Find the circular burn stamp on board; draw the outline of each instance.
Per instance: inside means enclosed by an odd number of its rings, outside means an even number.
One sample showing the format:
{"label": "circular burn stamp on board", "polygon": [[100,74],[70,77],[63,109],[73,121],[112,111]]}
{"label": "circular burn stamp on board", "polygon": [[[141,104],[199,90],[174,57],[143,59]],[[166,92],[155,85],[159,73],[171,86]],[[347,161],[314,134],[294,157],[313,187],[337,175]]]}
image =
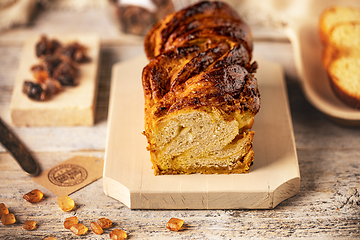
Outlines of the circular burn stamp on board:
{"label": "circular burn stamp on board", "polygon": [[65,187],[69,187],[74,186],[81,183],[87,178],[88,174],[87,170],[81,166],[73,164],[63,164],[55,167],[51,169],[48,173],[48,178],[50,182],[58,186]]}

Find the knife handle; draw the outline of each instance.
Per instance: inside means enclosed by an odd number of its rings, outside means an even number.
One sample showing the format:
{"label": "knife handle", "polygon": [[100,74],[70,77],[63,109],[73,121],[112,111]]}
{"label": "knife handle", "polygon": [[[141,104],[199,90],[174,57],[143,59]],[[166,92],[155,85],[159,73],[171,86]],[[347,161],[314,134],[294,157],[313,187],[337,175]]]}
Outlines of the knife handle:
{"label": "knife handle", "polygon": [[11,131],[4,123],[0,117],[0,143],[8,150],[18,163],[25,172],[31,175],[36,175],[39,173],[39,169],[38,165],[33,158],[28,150]]}

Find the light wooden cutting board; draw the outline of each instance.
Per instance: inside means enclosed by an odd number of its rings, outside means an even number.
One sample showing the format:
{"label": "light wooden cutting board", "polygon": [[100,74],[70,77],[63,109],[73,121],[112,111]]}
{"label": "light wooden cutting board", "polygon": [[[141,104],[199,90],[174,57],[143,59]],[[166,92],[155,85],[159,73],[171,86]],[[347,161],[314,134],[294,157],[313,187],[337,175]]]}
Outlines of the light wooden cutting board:
{"label": "light wooden cutting board", "polygon": [[35,46],[40,38],[40,35],[31,36],[25,40],[22,55],[20,61],[10,105],[10,112],[12,123],[18,126],[72,126],[79,125],[90,126],[94,124],[94,119],[96,103],[98,75],[98,68],[100,48],[100,40],[98,36],[94,34],[63,34],[61,35],[48,35],[49,39],[55,38],[64,44],[71,43],[75,41],[87,47],[87,53],[91,60],[87,63],[79,64],[79,72],[77,80],[80,83],[76,86],[72,86],[64,87],[61,92],[53,96],[50,100],[44,101],[37,101],[30,99],[22,92],[22,88],[24,80],[33,80],[32,74],[30,70],[31,66],[39,63],[40,61],[35,54]]}
{"label": "light wooden cutting board", "polygon": [[257,76],[262,99],[260,111],[256,117],[254,126],[255,134],[254,144],[255,160],[248,174],[214,175],[203,175],[199,174],[187,175],[170,175],[154,176],[149,153],[146,149],[147,143],[146,138],[142,134],[144,127],[144,102],[141,81],[142,68],[149,62],[144,55],[133,59],[115,64],[112,70],[112,79],[110,97],[110,105],[108,123],[108,135],[103,178],[103,186],[106,194],[122,202],[131,209],[269,209],[273,208],[286,199],[293,196],[298,192],[300,183],[300,176],[287,95],[281,66],[258,57],[254,57],[259,64]]}

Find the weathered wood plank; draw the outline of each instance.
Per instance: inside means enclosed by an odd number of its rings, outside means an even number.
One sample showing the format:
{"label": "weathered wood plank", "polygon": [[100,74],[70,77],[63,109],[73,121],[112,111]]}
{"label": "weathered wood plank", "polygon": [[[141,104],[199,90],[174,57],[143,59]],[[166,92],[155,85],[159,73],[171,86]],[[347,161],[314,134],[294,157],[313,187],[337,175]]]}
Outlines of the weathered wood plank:
{"label": "weathered wood plank", "polygon": [[[121,228],[128,233],[130,239],[220,239],[236,239],[241,237],[252,238],[283,237],[299,238],[304,237],[334,237],[355,238],[360,237],[359,217],[360,193],[360,178],[358,173],[360,153],[355,150],[342,152],[325,150],[299,150],[299,162],[302,175],[300,193],[282,203],[276,208],[272,210],[224,210],[146,211],[130,210],[120,202],[106,196],[102,190],[102,180],[97,181],[70,195],[76,202],[77,210],[67,213],[61,212],[56,203],[56,198],[53,194],[29,179],[8,154],[0,153],[0,168],[2,172],[0,191],[0,202],[4,202],[17,217],[18,223],[12,226],[1,226],[0,234],[8,239],[17,239],[16,233],[21,232],[27,239],[34,239],[47,236],[52,234],[59,239],[73,239],[78,238],[63,227],[63,220],[69,216],[76,215],[82,223],[89,226],[90,222],[99,217],[107,217],[113,220],[116,228]],[[80,153],[39,153],[35,155],[44,169],[48,168],[64,160]],[[44,191],[46,198],[37,204],[29,204],[22,198],[23,194],[35,188]],[[185,230],[176,233],[168,231],[165,227],[166,222],[172,217],[177,217],[185,220]],[[39,226],[35,231],[29,232],[21,229],[23,222],[32,219],[38,221]],[[85,238],[90,239],[108,239],[107,235],[96,236],[90,231]],[[103,157],[103,152],[87,152],[81,154]],[[338,161],[340,155],[343,161]]]}

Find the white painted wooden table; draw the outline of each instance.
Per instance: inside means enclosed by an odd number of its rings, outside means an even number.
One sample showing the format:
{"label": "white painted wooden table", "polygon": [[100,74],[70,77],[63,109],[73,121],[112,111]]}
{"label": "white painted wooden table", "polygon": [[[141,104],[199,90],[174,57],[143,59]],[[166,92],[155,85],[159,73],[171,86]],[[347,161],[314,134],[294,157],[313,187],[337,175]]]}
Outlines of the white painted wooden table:
{"label": "white painted wooden table", "polygon": [[[105,195],[102,188],[102,179],[72,194],[77,207],[75,211],[64,213],[58,209],[55,195],[34,182],[25,174],[6,150],[0,146],[0,202],[4,202],[16,217],[18,223],[8,226],[0,225],[0,239],[41,239],[51,235],[59,239],[109,239],[109,229],[102,235],[96,235],[91,232],[80,238],[62,227],[65,217],[76,215],[82,223],[89,227],[90,223],[100,217],[106,217],[114,221],[114,228],[120,228],[127,232],[129,239],[200,239],[279,238],[331,238],[360,239],[360,127],[344,127],[335,123],[316,109],[305,99],[296,73],[291,43],[278,37],[276,41],[266,41],[262,38],[255,41],[255,53],[269,60],[280,63],[284,68],[301,177],[300,190],[297,195],[281,203],[274,210],[131,210],[120,202]],[[112,64],[134,57],[143,52],[141,39],[128,41],[127,37],[121,38],[117,31],[106,18],[101,18],[100,25],[93,24],[92,28],[81,27],[86,21],[71,25],[71,29],[81,29],[85,31],[98,31],[102,38],[99,86],[96,114],[96,124],[92,127],[15,127],[10,124],[10,101],[22,48],[21,39],[29,34],[45,31],[50,32],[57,28],[64,32],[66,28],[55,21],[60,18],[70,25],[71,20],[65,20],[74,13],[64,11],[45,14],[35,20],[34,24],[26,28],[19,28],[0,33],[0,117],[11,126],[14,131],[29,148],[43,169],[47,169],[73,156],[80,155],[88,155],[104,158],[111,70]],[[45,192],[45,199],[37,204],[26,203],[22,196],[36,187]],[[185,220],[185,228],[179,232],[171,232],[165,228],[165,224],[172,216]],[[27,231],[21,228],[25,220],[36,220],[39,225],[35,231]],[[105,13],[93,10],[75,15],[85,18],[104,17]]]}

